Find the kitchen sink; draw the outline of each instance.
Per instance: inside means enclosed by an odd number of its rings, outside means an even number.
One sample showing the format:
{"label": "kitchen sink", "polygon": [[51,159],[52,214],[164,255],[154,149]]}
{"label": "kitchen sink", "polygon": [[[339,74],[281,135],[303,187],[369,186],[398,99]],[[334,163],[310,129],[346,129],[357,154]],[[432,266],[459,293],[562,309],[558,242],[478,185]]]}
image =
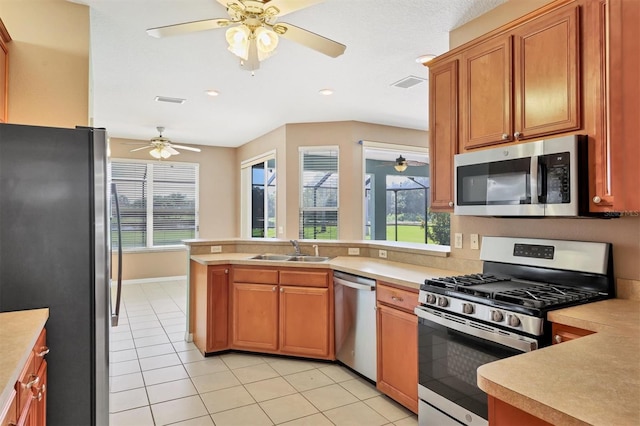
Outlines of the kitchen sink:
{"label": "kitchen sink", "polygon": [[294,256],[288,259],[288,261],[309,262],[321,262],[326,261],[330,259],[330,257],[305,255],[300,255],[302,256]]}
{"label": "kitchen sink", "polygon": [[292,255],[270,254],[260,254],[250,258],[253,260],[278,261],[285,261],[308,262],[321,262],[326,261],[330,259],[330,257],[319,256],[305,255]]}
{"label": "kitchen sink", "polygon": [[256,260],[261,260],[280,261],[287,261],[292,259],[292,256],[288,255],[270,254],[261,254],[251,258],[251,259]]}

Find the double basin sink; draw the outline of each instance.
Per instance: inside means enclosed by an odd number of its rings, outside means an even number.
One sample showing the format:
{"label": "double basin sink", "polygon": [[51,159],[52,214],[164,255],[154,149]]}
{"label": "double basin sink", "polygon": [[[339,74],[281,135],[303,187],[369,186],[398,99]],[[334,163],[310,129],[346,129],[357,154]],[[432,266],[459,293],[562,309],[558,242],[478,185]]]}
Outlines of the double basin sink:
{"label": "double basin sink", "polygon": [[261,254],[250,258],[253,260],[278,261],[283,261],[306,262],[321,262],[326,261],[330,259],[330,257],[307,255],[291,255],[269,254]]}

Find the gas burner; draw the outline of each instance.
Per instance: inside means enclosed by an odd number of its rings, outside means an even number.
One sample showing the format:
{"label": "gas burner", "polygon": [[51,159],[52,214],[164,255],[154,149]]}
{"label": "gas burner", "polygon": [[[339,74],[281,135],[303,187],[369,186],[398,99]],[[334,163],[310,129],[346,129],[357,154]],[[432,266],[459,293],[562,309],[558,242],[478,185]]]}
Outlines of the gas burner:
{"label": "gas burner", "polygon": [[425,280],[425,284],[442,288],[455,289],[457,290],[462,287],[466,287],[474,285],[483,284],[494,283],[502,281],[508,281],[510,278],[502,277],[497,277],[491,274],[473,274],[429,279]]}
{"label": "gas burner", "polygon": [[555,285],[540,285],[526,288],[517,289],[504,291],[496,294],[494,299],[529,307],[541,308],[544,307],[558,305],[577,301],[593,299],[598,297],[598,293],[592,291]]}

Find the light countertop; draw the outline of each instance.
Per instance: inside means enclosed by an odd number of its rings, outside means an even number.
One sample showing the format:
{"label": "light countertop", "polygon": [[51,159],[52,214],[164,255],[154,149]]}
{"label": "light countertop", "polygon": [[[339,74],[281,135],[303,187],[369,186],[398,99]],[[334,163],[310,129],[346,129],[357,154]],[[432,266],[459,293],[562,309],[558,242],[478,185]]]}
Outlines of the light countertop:
{"label": "light countertop", "polygon": [[478,386],[488,394],[553,424],[562,425],[640,425],[640,302],[632,300],[612,299],[549,312],[550,321],[593,331],[597,333],[567,342],[483,365],[478,370]]}
{"label": "light countertop", "polygon": [[204,265],[216,265],[223,264],[278,267],[325,268],[359,275],[414,289],[418,289],[425,279],[433,277],[441,277],[455,275],[460,275],[461,272],[414,265],[372,258],[355,256],[339,256],[323,262],[300,262],[251,260],[258,253],[222,253],[214,254],[192,255],[190,259]]}
{"label": "light countertop", "polygon": [[0,412],[8,400],[32,349],[49,316],[49,308],[0,313]]}

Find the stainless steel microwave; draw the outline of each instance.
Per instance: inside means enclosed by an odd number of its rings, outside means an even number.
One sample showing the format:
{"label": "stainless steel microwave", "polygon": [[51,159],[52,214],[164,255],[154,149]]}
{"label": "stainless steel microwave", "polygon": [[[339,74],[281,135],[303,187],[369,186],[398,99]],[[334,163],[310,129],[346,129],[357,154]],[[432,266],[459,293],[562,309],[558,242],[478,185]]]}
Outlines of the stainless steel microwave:
{"label": "stainless steel microwave", "polygon": [[587,167],[587,137],[583,135],[566,136],[460,154],[454,156],[454,186],[455,202],[454,213],[458,215],[493,216],[579,216],[585,211],[585,202],[588,196]]}

